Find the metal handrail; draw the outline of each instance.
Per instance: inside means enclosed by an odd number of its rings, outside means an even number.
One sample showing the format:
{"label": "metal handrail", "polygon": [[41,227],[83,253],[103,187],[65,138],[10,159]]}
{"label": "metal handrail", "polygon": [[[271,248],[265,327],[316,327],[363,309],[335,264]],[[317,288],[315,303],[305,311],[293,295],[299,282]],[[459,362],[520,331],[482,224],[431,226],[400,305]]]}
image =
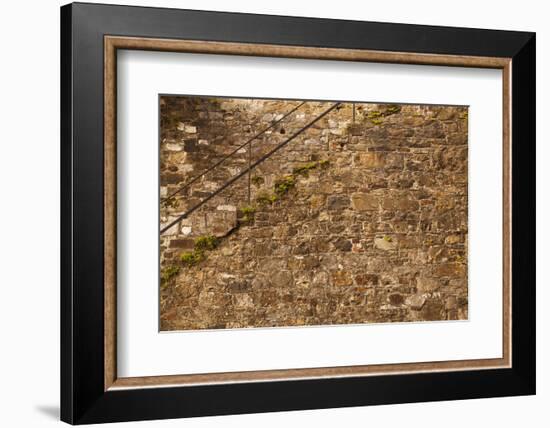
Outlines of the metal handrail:
{"label": "metal handrail", "polygon": [[274,122],[270,125],[252,137],[244,143],[235,149],[219,161],[200,174],[194,177],[188,182],[183,185],[172,193],[161,200],[161,202],[165,202],[171,199],[183,190],[216,168],[226,160],[232,156],[238,151],[262,135],[269,130],[273,128],[297,110],[307,102],[304,101],[287,113],[281,118]]}
{"label": "metal handrail", "polygon": [[160,230],[160,234],[162,234],[180,222],[207,202],[250,171],[270,157],[275,153],[282,148],[299,135],[305,131],[341,104],[340,102],[337,102],[287,139],[278,145],[273,149],[264,155],[246,169],[233,177],[211,194],[178,217],[166,226]]}

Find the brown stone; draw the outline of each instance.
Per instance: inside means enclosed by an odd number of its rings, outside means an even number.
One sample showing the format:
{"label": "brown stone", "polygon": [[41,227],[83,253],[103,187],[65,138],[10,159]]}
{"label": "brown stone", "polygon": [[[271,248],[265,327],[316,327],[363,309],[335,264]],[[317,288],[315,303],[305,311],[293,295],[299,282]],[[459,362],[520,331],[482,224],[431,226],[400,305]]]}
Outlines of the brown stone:
{"label": "brown stone", "polygon": [[345,271],[336,271],[332,272],[332,281],[335,286],[348,286],[353,284],[353,281],[351,276],[349,272]]}
{"label": "brown stone", "polygon": [[355,156],[355,163],[360,166],[366,168],[379,168],[384,167],[385,163],[385,156],[383,153],[375,152],[369,152],[365,153],[360,153]]}
{"label": "brown stone", "polygon": [[188,238],[185,238],[181,239],[172,239],[169,244],[170,248],[178,248],[182,249],[191,250],[194,248],[195,242],[194,244],[194,239]]}
{"label": "brown stone", "polygon": [[328,197],[327,202],[327,209],[330,210],[339,210],[347,208],[350,206],[350,200],[349,196],[345,195],[333,195]]}
{"label": "brown stone", "polygon": [[405,302],[412,309],[417,311],[422,309],[426,301],[425,297],[419,294],[417,294],[408,297]]}
{"label": "brown stone", "polygon": [[195,152],[198,150],[197,139],[193,139],[195,138],[191,139],[188,139],[184,141],[184,151],[187,152]]}
{"label": "brown stone", "polygon": [[391,196],[382,199],[382,208],[386,210],[396,210],[404,212],[416,210],[420,207],[418,201],[407,196]]}
{"label": "brown stone", "polygon": [[393,238],[384,236],[386,237],[379,238],[375,238],[374,240],[374,244],[376,248],[386,251],[391,251],[396,249],[397,248],[397,244]]}
{"label": "brown stone", "polygon": [[340,238],[333,242],[334,247],[339,250],[342,251],[347,252],[351,251],[352,247],[352,244],[350,240],[344,238]]}
{"label": "brown stone", "polygon": [[377,210],[379,206],[379,199],[374,195],[366,193],[356,193],[351,196],[352,205],[355,210],[362,211],[366,211]]}
{"label": "brown stone", "polygon": [[391,305],[398,306],[404,303],[404,298],[401,294],[397,293],[395,293],[390,295],[389,295],[388,299]]}
{"label": "brown stone", "polygon": [[179,173],[167,172],[161,175],[161,185],[177,184],[183,181],[184,177],[183,174]]}
{"label": "brown stone", "polygon": [[379,280],[379,279],[378,275],[372,274],[359,274],[355,276],[355,283],[358,285],[377,285]]}
{"label": "brown stone", "polygon": [[421,316],[423,320],[428,321],[433,321],[445,319],[444,308],[443,303],[434,300],[430,300],[425,303],[421,310]]}
{"label": "brown stone", "polygon": [[437,116],[438,119],[447,121],[448,120],[452,120],[456,118],[457,114],[457,109],[452,107],[442,107],[438,113]]}
{"label": "brown stone", "polygon": [[464,275],[465,271],[465,265],[458,263],[442,263],[434,267],[433,274],[440,277],[449,277],[460,276]]}
{"label": "brown stone", "polygon": [[272,276],[271,277],[271,283],[275,286],[279,288],[285,288],[291,285],[293,282],[292,274],[288,271],[277,271],[279,272],[274,272]]}
{"label": "brown stone", "polygon": [[448,244],[452,245],[455,244],[460,243],[462,242],[462,238],[461,236],[457,234],[452,234],[454,235],[448,235],[445,239],[445,243]]}
{"label": "brown stone", "polygon": [[435,278],[423,277],[418,277],[417,280],[416,286],[418,291],[424,293],[429,293],[435,291],[439,289],[441,284],[439,280]]}
{"label": "brown stone", "polygon": [[450,296],[446,299],[445,308],[445,309],[449,310],[453,310],[458,308],[458,302],[456,296]]}

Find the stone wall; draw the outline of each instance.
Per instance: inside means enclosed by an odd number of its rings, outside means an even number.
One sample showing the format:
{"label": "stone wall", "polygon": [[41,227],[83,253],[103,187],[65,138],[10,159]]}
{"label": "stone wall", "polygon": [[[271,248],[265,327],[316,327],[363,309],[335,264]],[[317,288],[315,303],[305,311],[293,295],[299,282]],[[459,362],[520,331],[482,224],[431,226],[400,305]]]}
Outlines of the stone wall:
{"label": "stone wall", "polygon": [[[343,103],[247,174],[242,177],[161,236],[161,330],[172,330],[467,319],[467,107],[355,103],[355,120],[352,103]],[[160,210],[161,228],[198,203],[314,119],[334,103],[308,102],[248,146],[240,147],[243,143],[299,105],[301,101],[180,97],[161,97],[161,203]],[[182,190],[183,185],[204,172],[235,150],[235,154]]]}

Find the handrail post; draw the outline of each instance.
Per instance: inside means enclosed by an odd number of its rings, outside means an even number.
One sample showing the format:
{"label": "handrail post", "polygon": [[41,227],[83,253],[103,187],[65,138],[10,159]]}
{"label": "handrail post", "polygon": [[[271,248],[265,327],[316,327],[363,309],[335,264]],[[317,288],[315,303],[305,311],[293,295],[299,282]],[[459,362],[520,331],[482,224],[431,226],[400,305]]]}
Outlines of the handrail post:
{"label": "handrail post", "polygon": [[251,197],[251,154],[252,144],[252,140],[249,141],[248,156],[248,205],[250,205]]}

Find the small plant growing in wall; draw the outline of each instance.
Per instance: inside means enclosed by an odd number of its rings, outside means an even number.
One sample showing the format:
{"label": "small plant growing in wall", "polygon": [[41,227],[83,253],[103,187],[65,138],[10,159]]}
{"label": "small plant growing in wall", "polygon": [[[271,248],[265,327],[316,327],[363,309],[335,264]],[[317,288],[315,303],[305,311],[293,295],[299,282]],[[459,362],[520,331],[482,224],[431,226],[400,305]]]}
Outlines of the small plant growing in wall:
{"label": "small plant growing in wall", "polygon": [[381,111],[374,110],[367,113],[367,119],[371,121],[371,123],[375,125],[379,125],[383,122],[383,118],[399,113],[401,110],[401,106],[397,105],[389,105],[385,110]]}
{"label": "small plant growing in wall", "polygon": [[280,196],[286,194],[290,189],[294,187],[295,183],[295,177],[291,175],[289,175],[277,181],[274,186],[275,193]]}
{"label": "small plant growing in wall", "polygon": [[319,165],[315,162],[310,162],[306,164],[295,168],[294,167],[293,174],[296,175],[308,176],[310,170],[314,169]]}
{"label": "small plant growing in wall", "polygon": [[180,255],[180,259],[183,264],[187,266],[192,266],[198,263],[203,260],[204,260],[205,256],[203,251],[194,250],[189,252],[184,252]]}
{"label": "small plant growing in wall", "polygon": [[239,209],[241,216],[241,222],[246,223],[252,221],[256,208],[253,206],[244,206]]}
{"label": "small plant growing in wall", "polygon": [[271,205],[273,202],[277,201],[276,195],[272,195],[266,192],[260,192],[256,197],[256,202],[261,205]]}
{"label": "small plant growing in wall", "polygon": [[184,252],[180,254],[180,260],[184,265],[189,267],[197,264],[202,261],[206,258],[206,252],[215,249],[219,244],[219,239],[212,235],[204,235],[206,236],[201,236],[195,239],[194,247],[193,251]]}
{"label": "small plant growing in wall", "polygon": [[390,115],[399,113],[401,110],[401,106],[397,105],[392,105],[388,106],[384,113],[385,116],[389,116]]}
{"label": "small plant growing in wall", "polygon": [[252,185],[253,184],[258,187],[262,185],[265,181],[263,177],[259,176],[255,176],[251,178]]}
{"label": "small plant growing in wall", "polygon": [[207,236],[203,236],[196,238],[194,248],[195,246],[195,250],[203,251],[208,250],[212,250],[216,248],[218,246],[219,242],[218,238],[212,235],[205,235]]}
{"label": "small plant growing in wall", "polygon": [[176,265],[172,265],[167,267],[161,272],[161,285],[165,285],[174,277],[179,273],[180,269],[180,267]]}

